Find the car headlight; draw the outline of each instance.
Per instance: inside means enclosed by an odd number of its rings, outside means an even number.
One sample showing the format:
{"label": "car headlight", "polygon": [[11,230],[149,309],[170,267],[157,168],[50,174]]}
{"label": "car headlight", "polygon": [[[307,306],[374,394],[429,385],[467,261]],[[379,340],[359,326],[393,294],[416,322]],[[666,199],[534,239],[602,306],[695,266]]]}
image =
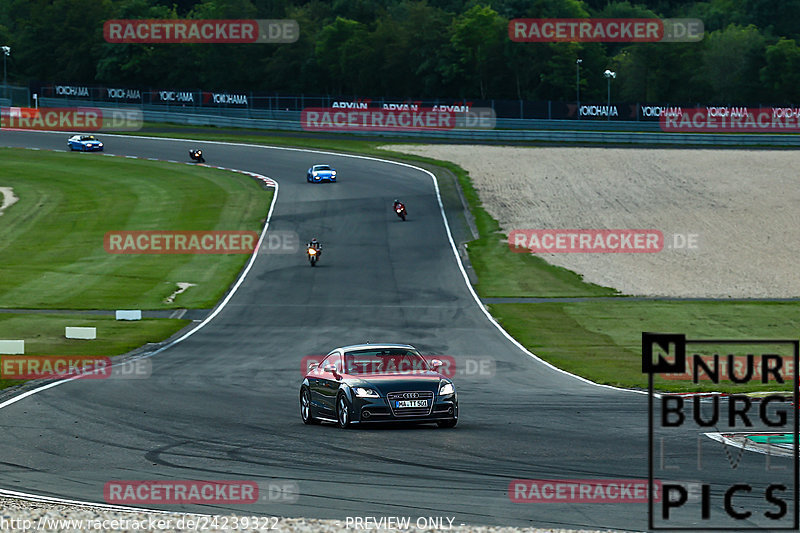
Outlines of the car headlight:
{"label": "car headlight", "polygon": [[363,398],[378,398],[381,396],[374,389],[368,388],[358,387],[354,387],[355,396]]}
{"label": "car headlight", "polygon": [[454,394],[455,392],[454,386],[452,382],[446,381],[441,381],[440,384],[439,395],[442,396]]}
{"label": "car headlight", "polygon": [[334,176],[336,175],[336,171],[334,170],[330,173]]}

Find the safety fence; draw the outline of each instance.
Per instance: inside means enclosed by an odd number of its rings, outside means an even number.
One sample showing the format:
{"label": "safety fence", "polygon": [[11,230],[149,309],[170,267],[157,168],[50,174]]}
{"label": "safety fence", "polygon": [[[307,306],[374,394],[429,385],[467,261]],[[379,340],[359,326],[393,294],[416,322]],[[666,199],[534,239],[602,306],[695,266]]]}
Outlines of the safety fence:
{"label": "safety fence", "polygon": [[[669,133],[660,131],[659,123],[641,122],[562,120],[522,119],[498,119],[496,129],[461,129],[410,131],[347,131],[347,135],[358,136],[419,139],[439,139],[463,142],[468,141],[493,142],[547,142],[570,143],[678,145],[772,146],[800,147],[800,135],[775,133]],[[133,108],[142,109],[145,122],[167,123],[194,126],[208,126],[280,131],[304,131],[301,121],[301,111],[291,111],[172,106],[168,109],[161,105],[137,105]],[[85,101],[63,98],[39,98],[40,105],[46,107],[87,106]]]}

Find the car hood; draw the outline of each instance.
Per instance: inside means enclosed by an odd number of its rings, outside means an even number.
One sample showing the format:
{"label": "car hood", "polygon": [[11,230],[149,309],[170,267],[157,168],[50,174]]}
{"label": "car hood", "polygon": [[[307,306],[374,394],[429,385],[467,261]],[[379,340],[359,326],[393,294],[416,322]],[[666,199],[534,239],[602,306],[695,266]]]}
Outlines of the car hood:
{"label": "car hood", "polygon": [[318,171],[314,171],[313,170],[312,175],[326,176],[332,176],[334,171],[328,170],[319,170]]}
{"label": "car hood", "polygon": [[391,374],[375,374],[367,376],[360,376],[352,380],[351,386],[358,387],[366,387],[373,388],[383,395],[390,392],[411,391],[427,391],[438,392],[440,380],[445,378],[436,372],[427,371],[419,373]]}

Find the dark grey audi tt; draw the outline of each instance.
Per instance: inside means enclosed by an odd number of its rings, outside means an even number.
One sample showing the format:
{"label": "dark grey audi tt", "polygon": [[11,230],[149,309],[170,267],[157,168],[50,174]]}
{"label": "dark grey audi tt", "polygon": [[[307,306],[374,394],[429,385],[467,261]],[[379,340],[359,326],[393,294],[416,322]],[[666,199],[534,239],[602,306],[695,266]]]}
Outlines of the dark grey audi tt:
{"label": "dark grey audi tt", "polygon": [[400,344],[363,344],[336,348],[304,376],[300,391],[300,407],[303,423],[316,424],[322,421],[334,422],[342,428],[361,423],[388,422],[436,423],[439,427],[453,428],[459,419],[457,395],[453,382],[437,371],[443,363],[435,358],[428,362],[413,346]]}

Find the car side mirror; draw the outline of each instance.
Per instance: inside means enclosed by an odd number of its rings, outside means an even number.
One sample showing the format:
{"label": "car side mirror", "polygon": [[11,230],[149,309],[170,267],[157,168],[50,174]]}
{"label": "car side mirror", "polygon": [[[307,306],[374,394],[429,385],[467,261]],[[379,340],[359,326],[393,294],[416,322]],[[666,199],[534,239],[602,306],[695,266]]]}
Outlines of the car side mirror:
{"label": "car side mirror", "polygon": [[333,374],[334,378],[338,381],[340,378],[341,380],[341,374],[338,372],[335,364],[328,364],[330,365],[326,365],[324,370]]}
{"label": "car side mirror", "polygon": [[430,365],[433,370],[436,370],[444,365],[442,361],[437,359],[433,359],[432,361],[431,359]]}
{"label": "car side mirror", "polygon": [[319,362],[317,361],[311,361],[313,362],[309,362],[307,368],[307,372],[310,372],[316,370],[319,366]]}

